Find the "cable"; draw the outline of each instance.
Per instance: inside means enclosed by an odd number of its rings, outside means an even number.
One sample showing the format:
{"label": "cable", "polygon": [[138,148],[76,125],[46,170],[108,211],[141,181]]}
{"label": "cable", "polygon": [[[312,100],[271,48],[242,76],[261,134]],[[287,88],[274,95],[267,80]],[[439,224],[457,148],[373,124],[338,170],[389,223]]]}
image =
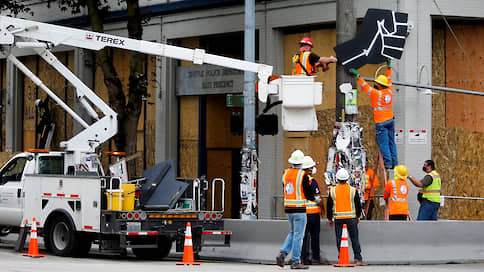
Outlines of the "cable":
{"label": "cable", "polygon": [[458,39],[456,35],[448,22],[442,11],[438,5],[436,0],[433,0],[434,3],[436,7],[439,11],[446,25],[449,29],[452,35],[456,41],[459,47],[464,54],[466,60],[471,67],[472,70],[479,81],[480,84],[483,88],[484,86],[483,82],[476,70],[474,66],[470,60],[467,53],[464,49],[462,45]]}

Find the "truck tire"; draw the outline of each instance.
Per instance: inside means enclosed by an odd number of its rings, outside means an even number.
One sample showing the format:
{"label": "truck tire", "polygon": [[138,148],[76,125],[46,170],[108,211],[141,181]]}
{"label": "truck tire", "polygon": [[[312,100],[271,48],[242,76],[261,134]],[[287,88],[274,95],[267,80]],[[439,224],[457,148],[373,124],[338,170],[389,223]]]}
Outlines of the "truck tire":
{"label": "truck tire", "polygon": [[132,248],[133,252],[137,258],[141,259],[156,260],[161,260],[168,256],[172,246],[172,241],[169,237],[165,236],[160,236],[158,239],[158,247],[156,248]]}
{"label": "truck tire", "polygon": [[45,236],[46,248],[56,255],[61,256],[73,256],[76,252],[76,248],[78,248],[78,235],[76,235],[76,232],[70,221],[64,216],[55,217],[47,229]]}

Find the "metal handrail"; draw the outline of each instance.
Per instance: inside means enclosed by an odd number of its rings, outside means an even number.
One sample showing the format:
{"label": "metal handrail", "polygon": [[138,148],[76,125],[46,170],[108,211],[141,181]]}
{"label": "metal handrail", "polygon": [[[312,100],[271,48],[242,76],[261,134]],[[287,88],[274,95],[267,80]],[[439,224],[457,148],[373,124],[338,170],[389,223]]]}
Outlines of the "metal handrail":
{"label": "metal handrail", "polygon": [[224,212],[225,194],[225,183],[224,179],[220,178],[214,178],[212,181],[212,211],[216,210],[215,209],[215,186],[217,181],[220,181],[222,185],[221,196],[222,196],[222,200],[221,207],[222,207],[221,211]]}

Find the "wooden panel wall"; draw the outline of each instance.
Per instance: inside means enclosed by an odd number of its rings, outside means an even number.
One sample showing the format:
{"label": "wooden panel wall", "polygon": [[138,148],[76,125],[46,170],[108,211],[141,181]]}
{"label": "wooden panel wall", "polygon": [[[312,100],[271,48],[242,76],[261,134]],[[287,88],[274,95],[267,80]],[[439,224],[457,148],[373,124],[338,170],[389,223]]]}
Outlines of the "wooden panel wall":
{"label": "wooden panel wall", "polygon": [[[432,96],[432,122],[433,126],[432,135],[432,158],[442,179],[442,194],[446,196],[471,197],[484,197],[484,192],[481,171],[484,164],[483,154],[484,150],[484,135],[482,121],[484,114],[482,107],[482,97],[433,91],[440,94]],[[448,30],[443,28],[433,28],[433,85],[442,85],[461,89],[482,90],[475,75],[466,61],[462,51]],[[453,24],[452,27],[463,47],[472,60],[478,60],[473,63],[481,77],[483,71],[481,63],[484,55],[481,51],[484,39],[482,37],[484,25]],[[480,200],[458,199],[450,199],[446,198],[444,207],[439,208],[439,219],[466,220],[484,220],[484,201]]]}
{"label": "wooden panel wall", "polygon": [[207,97],[207,102],[206,109],[207,113],[206,118],[207,127],[206,144],[207,148],[240,148],[242,145],[242,136],[236,135],[232,135],[230,132],[230,122],[231,112],[241,110],[238,108],[230,108],[225,106],[226,102],[226,95],[211,95]]}
{"label": "wooden panel wall", "polygon": [[[446,86],[456,88],[483,92],[484,88],[484,67],[483,63],[484,55],[482,48],[484,48],[484,24],[460,24],[452,26],[454,31],[476,70],[475,71],[467,61],[462,51],[453,37],[447,29],[446,32]],[[484,106],[484,96],[476,96],[452,93],[448,93],[446,101],[446,118],[447,126],[464,127],[466,130],[484,132]]]}
{"label": "wooden panel wall", "polygon": [[[199,154],[199,96],[183,96],[179,98],[179,114],[180,118],[179,135],[179,176],[186,178],[195,178],[198,176],[199,160],[198,162]],[[200,42],[200,38],[189,38],[181,40],[181,46],[193,49],[199,47]],[[185,61],[181,61],[180,66],[190,66],[195,65],[191,62]]]}

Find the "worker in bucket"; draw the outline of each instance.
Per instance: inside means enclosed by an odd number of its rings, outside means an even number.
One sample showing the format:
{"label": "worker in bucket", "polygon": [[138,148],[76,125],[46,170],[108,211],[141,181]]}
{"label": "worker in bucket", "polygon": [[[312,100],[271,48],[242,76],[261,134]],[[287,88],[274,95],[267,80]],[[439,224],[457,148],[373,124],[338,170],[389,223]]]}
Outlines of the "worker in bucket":
{"label": "worker in bucket", "polygon": [[292,59],[294,66],[293,70],[292,75],[301,75],[312,76],[316,75],[317,67],[322,67],[322,71],[328,71],[330,63],[336,63],[338,59],[333,56],[327,57],[319,57],[318,55],[311,51],[313,47],[313,41],[308,37],[303,37],[299,43],[300,47],[299,51],[294,55]]}
{"label": "worker in bucket", "polygon": [[[316,265],[321,264],[320,249],[320,219],[323,212],[324,214],[324,206],[321,205],[322,201],[318,203],[314,201],[308,201],[306,209],[307,217],[307,222],[304,237],[301,256],[304,264],[309,264]],[[313,176],[316,172],[315,161],[309,156],[305,156],[302,168],[307,173],[312,190],[315,197],[320,197],[321,194],[318,182]],[[309,246],[311,249],[312,257],[310,257],[309,250]]]}
{"label": "worker in bucket", "polygon": [[400,220],[404,221],[408,219],[408,203],[407,199],[409,190],[407,180],[406,182],[407,174],[407,168],[403,165],[397,165],[394,170],[394,179],[386,183],[384,194],[384,200],[388,203],[389,207],[389,220]]}
{"label": "worker in bucket", "polygon": [[291,155],[288,161],[292,164],[291,168],[285,170],[282,179],[284,186],[284,204],[286,216],[288,220],[290,231],[286,238],[278,256],[276,258],[277,266],[284,267],[285,257],[292,251],[292,256],[290,261],[291,269],[307,269],[308,267],[303,264],[301,260],[301,250],[307,221],[306,212],[307,200],[318,202],[321,202],[320,197],[315,198],[309,182],[309,177],[305,171],[301,169],[304,162],[304,155],[302,151],[296,150]]}
{"label": "worker in bucket", "polygon": [[359,224],[362,211],[359,195],[354,187],[350,186],[347,182],[350,176],[347,170],[341,167],[336,173],[337,185],[330,188],[329,195],[327,202],[327,213],[328,223],[330,227],[335,227],[335,231],[337,243],[338,253],[340,249],[343,226],[345,224],[347,225],[348,233],[351,240],[356,265],[364,265],[362,257],[358,234],[358,224]]}
{"label": "worker in bucket", "polygon": [[358,77],[358,83],[366,94],[370,97],[373,110],[377,142],[381,153],[383,157],[384,164],[386,169],[393,169],[398,163],[397,152],[394,137],[395,125],[392,104],[393,106],[393,94],[392,77],[391,60],[388,58],[386,75],[379,75],[375,81],[374,89],[360,76],[360,74],[353,68],[349,69],[351,73]]}

